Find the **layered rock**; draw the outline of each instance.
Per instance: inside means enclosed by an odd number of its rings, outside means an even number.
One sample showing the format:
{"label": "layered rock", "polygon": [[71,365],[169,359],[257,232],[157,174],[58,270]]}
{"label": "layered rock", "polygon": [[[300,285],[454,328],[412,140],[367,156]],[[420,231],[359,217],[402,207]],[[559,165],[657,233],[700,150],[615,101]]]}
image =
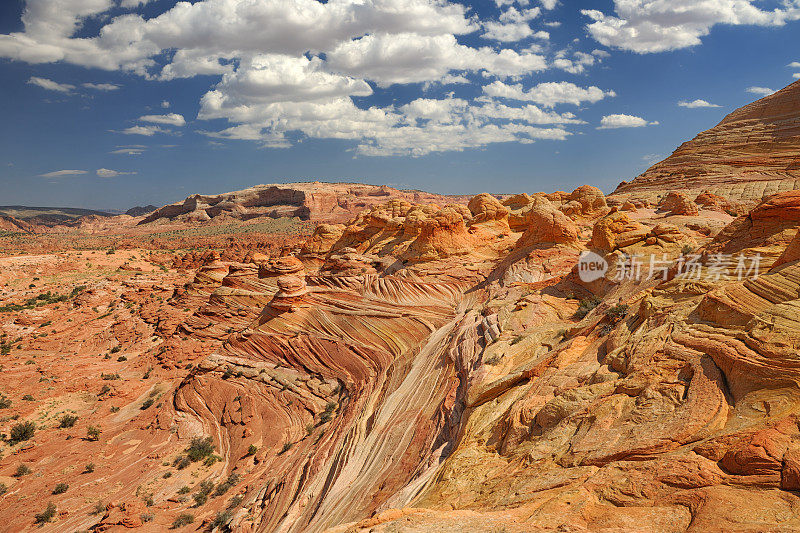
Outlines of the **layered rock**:
{"label": "layered rock", "polygon": [[145,224],[160,220],[178,220],[186,222],[205,222],[219,217],[245,220],[260,217],[278,218],[283,217],[296,217],[306,220],[325,222],[343,222],[365,208],[394,199],[419,202],[454,202],[458,198],[450,198],[421,191],[404,191],[385,186],[339,183],[306,182],[285,184],[261,185],[242,190],[216,195],[193,195],[180,202],[168,205],[154,211],[138,223]]}
{"label": "layered rock", "polygon": [[668,158],[656,164],[629,183],[623,182],[613,195],[635,198],[656,198],[666,190],[680,190],[693,197],[706,190],[732,201],[742,201],[752,205],[775,193],[800,188],[800,110],[797,105],[800,94],[800,80],[775,93],[734,111],[713,128],[701,133],[692,140],[684,143]]}

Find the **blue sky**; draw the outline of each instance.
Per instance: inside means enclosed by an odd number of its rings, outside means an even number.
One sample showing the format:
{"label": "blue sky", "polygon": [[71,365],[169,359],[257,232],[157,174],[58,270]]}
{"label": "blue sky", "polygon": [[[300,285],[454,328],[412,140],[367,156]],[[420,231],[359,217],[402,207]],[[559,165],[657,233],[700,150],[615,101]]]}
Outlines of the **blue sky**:
{"label": "blue sky", "polygon": [[118,209],[149,203],[167,204],[193,193],[218,193],[262,183],[314,180],[364,182],[458,194],[569,190],[586,182],[610,191],[738,107],[791,83],[800,75],[800,0],[597,0],[485,0],[477,3],[427,0],[198,0],[191,3],[162,0],[6,0],[0,4],[0,204],[50,205]]}

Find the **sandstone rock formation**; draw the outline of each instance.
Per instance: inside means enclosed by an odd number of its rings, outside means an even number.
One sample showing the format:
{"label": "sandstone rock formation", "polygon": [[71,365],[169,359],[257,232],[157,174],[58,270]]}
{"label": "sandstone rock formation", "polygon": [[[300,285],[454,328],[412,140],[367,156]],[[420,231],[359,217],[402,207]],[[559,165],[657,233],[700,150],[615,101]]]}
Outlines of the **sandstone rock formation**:
{"label": "sandstone rock formation", "polygon": [[674,215],[678,215],[695,216],[699,214],[699,211],[696,203],[687,197],[684,193],[671,191],[665,196],[658,205],[658,210],[668,212]]}
{"label": "sandstone rock formation", "polygon": [[439,202],[444,203],[458,201],[458,197],[450,198],[420,191],[404,191],[385,186],[340,183],[332,184],[316,182],[262,185],[239,191],[216,195],[193,195],[180,202],[157,209],[138,223],[145,224],[160,220],[178,220],[186,222],[205,222],[218,217],[240,219],[247,219],[259,217],[298,217],[304,220],[332,222],[343,222],[365,208],[394,198],[418,202]]}
{"label": "sandstone rock formation", "polygon": [[656,164],[630,182],[623,182],[615,192],[615,196],[654,199],[667,190],[680,190],[693,198],[706,190],[732,201],[742,201],[752,205],[775,193],[800,188],[800,110],[797,105],[800,94],[800,80],[775,93],[741,108],[728,115],[714,128],[701,133],[692,140],[684,143],[668,158]]}
{"label": "sandstone rock formation", "polygon": [[[51,499],[59,510],[48,527],[55,531],[133,528],[161,532],[191,514],[193,530],[271,531],[517,531],[792,531],[800,529],[800,362],[800,194],[794,191],[772,196],[738,218],[711,208],[683,215],[690,195],[657,212],[641,202],[624,211],[585,187],[576,193],[476,197],[463,204],[389,198],[366,207],[341,224],[320,224],[303,246],[225,251],[186,251],[163,268],[142,258],[140,250],[98,251],[0,258],[0,288],[8,305],[0,313],[0,345],[5,352],[0,387],[11,400],[0,427],[6,435],[17,421],[36,421],[33,442],[0,442],[1,515],[12,532],[34,528],[34,515]],[[665,276],[614,279],[614,268],[597,283],[583,282],[576,272],[580,252],[592,250],[613,263],[652,253],[665,263]],[[77,277],[93,264],[102,266],[67,298],[32,298],[61,271]],[[761,259],[761,271],[736,276],[737,255]],[[52,494],[55,478],[71,485],[65,494]],[[75,427],[59,427],[62,415],[75,412]],[[102,429],[97,441],[82,437],[94,423]],[[22,463],[36,475],[13,475]],[[698,230],[725,224],[719,233]]]}

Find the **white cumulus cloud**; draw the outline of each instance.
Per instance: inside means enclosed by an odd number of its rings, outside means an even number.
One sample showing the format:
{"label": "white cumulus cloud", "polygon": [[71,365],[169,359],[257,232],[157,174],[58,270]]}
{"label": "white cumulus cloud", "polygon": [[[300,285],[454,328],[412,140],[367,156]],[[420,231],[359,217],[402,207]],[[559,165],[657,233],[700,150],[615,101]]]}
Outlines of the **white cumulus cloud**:
{"label": "white cumulus cloud", "polygon": [[763,96],[768,96],[774,94],[776,91],[770,88],[764,87],[754,86],[749,87],[745,90],[749,93],[758,95]]}
{"label": "white cumulus cloud", "polygon": [[760,9],[758,0],[614,0],[615,15],[609,15],[595,9],[585,9],[580,12],[594,21],[587,26],[588,33],[603,45],[641,53],[653,53],[684,48],[701,44],[701,38],[707,35],[715,25],[742,25],[781,26],[791,21],[800,19],[800,3],[794,0],[781,1],[781,7],[769,10]]}
{"label": "white cumulus cloud", "polygon": [[547,107],[552,107],[559,104],[565,104],[580,105],[585,102],[595,103],[605,98],[617,96],[613,90],[605,91],[595,86],[584,88],[568,82],[546,82],[537,85],[528,90],[524,90],[522,84],[515,84],[509,85],[500,81],[496,81],[483,87],[483,92],[491,97],[522,101],[531,101]]}
{"label": "white cumulus cloud", "polygon": [[624,114],[613,114],[611,115],[603,116],[600,123],[601,125],[596,129],[606,129],[633,128],[644,127],[650,125],[658,125],[658,121],[649,122],[641,117]]}
{"label": "white cumulus cloud", "polygon": [[187,123],[182,115],[174,113],[169,113],[164,115],[146,115],[139,117],[138,121],[144,122],[182,127]]}
{"label": "white cumulus cloud", "polygon": [[702,99],[696,99],[692,101],[679,101],[678,106],[689,108],[717,108],[722,106],[714,104]]}

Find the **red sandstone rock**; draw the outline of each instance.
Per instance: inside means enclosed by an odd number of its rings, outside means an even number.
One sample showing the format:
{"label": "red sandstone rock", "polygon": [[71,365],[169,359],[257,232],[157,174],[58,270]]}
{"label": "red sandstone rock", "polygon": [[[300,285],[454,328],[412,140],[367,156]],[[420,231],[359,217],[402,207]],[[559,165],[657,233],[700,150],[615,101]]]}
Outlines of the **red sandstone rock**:
{"label": "red sandstone rock", "polygon": [[800,172],[796,164],[800,149],[796,140],[800,130],[797,101],[800,96],[800,82],[795,82],[784,89],[741,108],[728,115],[716,126],[700,134],[690,141],[684,143],[668,158],[654,165],[634,180],[620,184],[614,194],[636,198],[651,198],[665,190],[680,190],[693,197],[705,191],[736,201],[742,201],[752,205],[773,194],[800,188]]}

